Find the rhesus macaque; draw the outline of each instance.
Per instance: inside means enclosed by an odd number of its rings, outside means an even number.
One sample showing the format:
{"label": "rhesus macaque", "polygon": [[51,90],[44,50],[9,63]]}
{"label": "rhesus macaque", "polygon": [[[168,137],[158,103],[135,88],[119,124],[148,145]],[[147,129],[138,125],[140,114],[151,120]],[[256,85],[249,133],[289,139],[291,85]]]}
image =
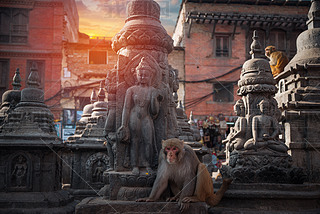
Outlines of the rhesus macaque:
{"label": "rhesus macaque", "polygon": [[281,51],[277,51],[275,46],[267,46],[265,49],[265,54],[270,60],[270,62],[269,63],[274,77],[278,75],[282,72],[289,61],[286,55]]}
{"label": "rhesus macaque", "polygon": [[149,197],[147,198],[138,199],[137,201],[145,201],[149,202],[158,200],[164,191],[169,187],[174,196],[168,199],[167,201],[178,201],[181,211],[186,210],[189,206],[189,202],[196,202],[201,201],[206,203],[211,206],[217,205],[220,201],[224,193],[227,189],[232,180],[233,179],[224,179],[221,187],[216,194],[214,192],[212,179],[205,165],[201,163],[193,150],[190,146],[186,145],[180,139],[172,138],[174,139],[162,140],[162,148],[160,152],[158,170],[156,179]]}

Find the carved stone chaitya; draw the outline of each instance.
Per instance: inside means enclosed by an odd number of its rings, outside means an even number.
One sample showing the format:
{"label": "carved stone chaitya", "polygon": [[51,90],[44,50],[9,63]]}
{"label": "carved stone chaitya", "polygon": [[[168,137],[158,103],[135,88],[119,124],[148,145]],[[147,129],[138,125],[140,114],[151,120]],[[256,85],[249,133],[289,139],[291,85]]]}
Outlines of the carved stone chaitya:
{"label": "carved stone chaitya", "polygon": [[249,183],[253,182],[276,183],[301,183],[304,179],[304,175],[301,169],[292,167],[292,158],[287,153],[288,148],[280,137],[281,131],[279,123],[280,115],[280,111],[277,107],[277,101],[273,98],[276,91],[276,82],[273,77],[271,71],[268,61],[258,57],[261,52],[260,45],[257,39],[256,32],[254,32],[253,41],[251,45],[251,52],[252,58],[244,63],[241,73],[240,79],[238,83],[239,86],[238,95],[243,97],[235,103],[235,113],[239,116],[233,128],[225,141],[227,150],[227,159],[228,165],[222,169],[222,174],[233,178],[235,182]]}
{"label": "carved stone chaitya", "polygon": [[12,86],[13,84],[13,90],[9,90],[4,93],[2,97],[2,102],[0,108],[0,125],[2,124],[8,115],[15,107],[20,101],[21,97],[21,93],[20,89],[21,85],[21,80],[19,68],[17,68],[14,76]]}
{"label": "carved stone chaitya", "polygon": [[[1,111],[1,116],[5,117],[0,126],[0,198],[0,213],[21,213],[27,210],[31,213],[51,213],[55,212],[62,213],[73,213],[75,204],[69,193],[61,189],[61,161],[60,156],[63,145],[61,141],[58,137],[54,128],[53,115],[44,103],[44,92],[37,87],[39,86],[37,69],[33,64],[27,83],[28,87],[19,92],[20,84],[19,70],[18,69],[13,81],[14,89],[6,92],[3,96],[3,104],[1,109],[9,107],[6,111]],[[11,106],[5,106],[8,101]]]}
{"label": "carved stone chaitya", "polygon": [[276,78],[279,90],[275,97],[282,112],[286,144],[289,148],[289,152],[293,159],[293,163],[306,170],[308,182],[320,182],[320,157],[319,153],[320,147],[319,135],[320,120],[320,1],[312,1],[308,16],[309,20],[307,21],[308,29],[300,34],[297,39],[297,53],[285,68],[283,72],[279,74]]}
{"label": "carved stone chaitya", "polygon": [[86,105],[83,110],[84,113],[76,126],[76,133],[67,139],[66,144],[66,148],[64,152],[64,158],[66,162],[63,166],[63,185],[70,184],[70,188],[69,191],[72,192],[75,197],[81,199],[89,195],[96,195],[100,188],[104,187],[103,176],[103,172],[108,169],[112,168],[113,164],[112,156],[107,151],[107,147],[105,141],[105,123],[108,112],[108,102],[105,101],[104,81],[101,81],[98,95],[95,94],[95,90],[93,90],[91,97],[91,104]]}

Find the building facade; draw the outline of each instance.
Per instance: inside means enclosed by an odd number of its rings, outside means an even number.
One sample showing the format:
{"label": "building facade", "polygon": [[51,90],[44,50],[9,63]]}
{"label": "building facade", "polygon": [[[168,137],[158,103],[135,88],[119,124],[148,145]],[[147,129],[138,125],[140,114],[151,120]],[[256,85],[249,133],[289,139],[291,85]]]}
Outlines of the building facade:
{"label": "building facade", "polygon": [[61,100],[60,104],[63,112],[62,120],[60,121],[63,140],[65,139],[70,135],[72,135],[75,129],[75,124],[82,114],[83,107],[90,103],[90,97],[93,89],[95,89],[98,93],[100,82],[105,80],[108,72],[112,70],[116,64],[117,60],[117,56],[111,47],[111,38],[90,38],[85,34],[79,32],[79,41],[75,43],[69,42],[65,43],[63,66],[63,73],[61,78],[62,84]]}
{"label": "building facade", "polygon": [[11,87],[12,79],[15,72],[16,68],[20,68],[22,89],[26,86],[26,83],[32,64],[36,64],[39,72],[40,82],[40,88],[44,90],[44,94],[45,104],[47,104],[54,115],[55,119],[59,119],[61,114],[60,99],[63,50],[63,42],[78,42],[79,19],[76,5],[74,0],[26,0],[22,1],[12,0],[0,0],[0,84],[0,96],[5,91]]}
{"label": "building facade", "polygon": [[253,0],[243,1],[232,0],[228,1],[218,0],[214,1],[198,0],[184,0],[182,3],[173,36],[175,47],[183,48],[184,54],[179,54],[184,57],[184,60],[179,60],[185,62],[184,70],[179,70],[180,82],[180,88],[184,88],[184,97],[178,97],[183,102],[187,115],[192,111],[195,119],[205,119],[206,116],[211,115],[216,116],[220,114],[232,118],[233,112],[234,102],[240,98],[237,96],[238,82],[242,65],[249,57],[250,45],[252,42],[252,34],[253,30],[257,30],[260,41],[263,48],[269,45],[274,45],[279,50],[284,51],[290,60],[296,52],[296,38],[306,27],[308,9],[310,5],[310,1],[260,1]]}

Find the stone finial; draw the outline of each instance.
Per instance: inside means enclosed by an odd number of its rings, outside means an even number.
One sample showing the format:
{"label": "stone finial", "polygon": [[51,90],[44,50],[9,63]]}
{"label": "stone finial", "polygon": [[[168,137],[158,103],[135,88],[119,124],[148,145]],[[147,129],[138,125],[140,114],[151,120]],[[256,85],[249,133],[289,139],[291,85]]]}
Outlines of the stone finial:
{"label": "stone finial", "polygon": [[159,21],[160,17],[160,7],[158,3],[152,0],[133,0],[129,2],[127,6],[127,20],[137,18],[143,17],[152,18]]}
{"label": "stone finial", "polygon": [[90,101],[92,104],[97,101],[97,95],[94,87],[93,89],[90,97]]}
{"label": "stone finial", "polygon": [[191,110],[188,123],[191,125],[193,125],[195,123],[193,117],[193,113]]}
{"label": "stone finial", "polygon": [[309,18],[306,24],[308,25],[308,29],[317,28],[319,28],[320,26],[320,0],[313,0],[311,1],[312,3],[308,13],[308,18]]}
{"label": "stone finial", "polygon": [[252,40],[253,38],[253,42],[252,42],[250,47],[251,49],[250,54],[252,55],[252,59],[257,58],[260,56],[262,51],[260,43],[258,40],[258,37],[257,32],[258,31],[254,30]]}
{"label": "stone finial", "polygon": [[19,68],[17,68],[15,74],[13,78],[13,81],[12,85],[14,90],[20,90],[21,86],[21,78]]}
{"label": "stone finial", "polygon": [[27,85],[31,88],[38,88],[40,86],[38,70],[37,65],[35,62],[32,65],[31,69],[30,67],[30,73],[27,81]]}
{"label": "stone finial", "polygon": [[104,85],[104,81],[101,81],[100,84],[100,88],[98,94],[98,101],[104,101],[105,97]]}

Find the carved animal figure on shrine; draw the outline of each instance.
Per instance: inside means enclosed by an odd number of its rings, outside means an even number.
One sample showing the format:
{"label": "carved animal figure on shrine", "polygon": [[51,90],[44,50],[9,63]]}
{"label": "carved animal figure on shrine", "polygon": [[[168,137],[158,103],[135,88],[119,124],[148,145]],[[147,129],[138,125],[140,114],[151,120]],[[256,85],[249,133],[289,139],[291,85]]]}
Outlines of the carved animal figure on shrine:
{"label": "carved animal figure on shrine", "polygon": [[224,179],[221,187],[216,194],[214,192],[212,179],[205,165],[200,162],[192,148],[189,146],[184,144],[184,142],[175,138],[162,141],[162,149],[159,156],[159,163],[156,180],[155,181],[150,196],[146,198],[137,199],[138,202],[145,201],[149,202],[158,200],[168,187],[174,195],[166,201],[178,201],[181,211],[188,209],[190,202],[197,202],[201,201],[205,202],[211,206],[217,205],[220,201],[232,180],[233,179]]}

